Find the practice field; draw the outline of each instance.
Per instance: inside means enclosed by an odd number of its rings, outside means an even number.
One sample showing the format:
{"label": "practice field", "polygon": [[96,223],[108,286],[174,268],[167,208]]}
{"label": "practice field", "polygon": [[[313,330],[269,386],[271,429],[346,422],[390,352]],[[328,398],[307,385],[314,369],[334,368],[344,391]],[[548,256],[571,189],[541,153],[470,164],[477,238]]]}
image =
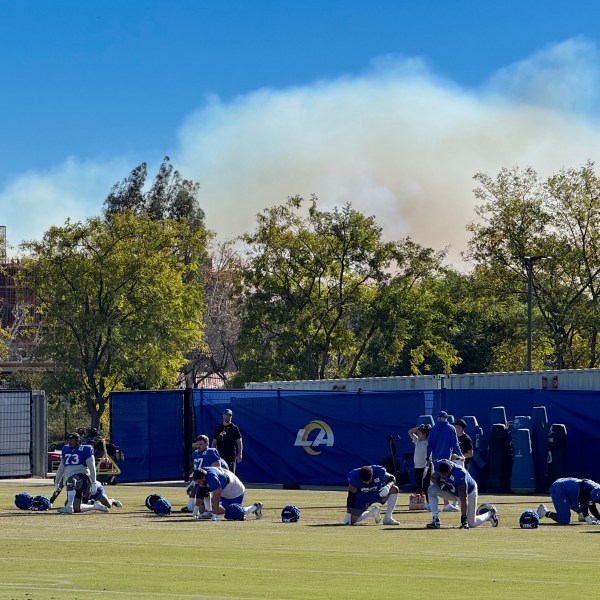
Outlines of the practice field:
{"label": "practice field", "polygon": [[[600,575],[596,572],[600,550],[600,527],[577,523],[562,528],[545,519],[538,530],[520,530],[517,517],[527,508],[536,508],[541,500],[549,504],[547,496],[481,496],[480,502],[493,502],[499,509],[500,527],[485,524],[477,529],[460,530],[458,513],[441,513],[442,530],[425,530],[431,513],[408,510],[408,494],[401,494],[394,515],[400,526],[375,525],[372,520],[354,527],[342,525],[346,495],[344,491],[248,489],[245,505],[262,500],[264,518],[238,522],[196,521],[178,510],[185,502],[184,484],[125,485],[107,486],[107,492],[123,502],[123,509],[112,508],[110,515],[96,512],[76,515],[60,515],[55,510],[39,513],[15,509],[14,494],[23,491],[51,496],[52,484],[24,480],[0,482],[0,598],[17,600],[64,599],[246,599],[368,599],[397,598],[554,600],[560,598],[600,598]],[[150,492],[167,497],[175,507],[172,516],[158,517],[146,509],[143,502]],[[301,520],[295,524],[280,523],[280,511],[285,504],[295,504],[302,509]]]}

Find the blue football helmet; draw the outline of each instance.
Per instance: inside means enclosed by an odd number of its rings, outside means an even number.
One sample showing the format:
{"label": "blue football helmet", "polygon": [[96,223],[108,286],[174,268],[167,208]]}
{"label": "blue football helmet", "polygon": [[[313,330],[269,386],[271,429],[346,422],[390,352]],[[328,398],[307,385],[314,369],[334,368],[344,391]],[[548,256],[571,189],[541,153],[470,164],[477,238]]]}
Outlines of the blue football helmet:
{"label": "blue football helmet", "polygon": [[161,496],[157,494],[151,494],[146,497],[145,501],[145,505],[149,510],[153,510],[154,506],[154,505],[157,501],[161,499]]}
{"label": "blue football helmet", "polygon": [[33,497],[27,492],[23,492],[15,495],[15,503],[16,507],[23,510],[29,510],[32,506]]}
{"label": "blue football helmet", "polygon": [[161,497],[155,501],[153,506],[153,510],[156,515],[170,515],[172,508],[172,504],[165,498]]}
{"label": "blue football helmet", "polygon": [[520,528],[532,529],[537,528],[540,522],[540,518],[536,511],[530,509],[523,512],[520,517],[519,522]]}
{"label": "blue football helmet", "polygon": [[246,514],[243,506],[237,502],[226,507],[225,512],[225,519],[230,520],[241,521],[246,520]]}
{"label": "blue football helmet", "polygon": [[294,505],[288,505],[283,508],[281,515],[282,522],[286,523],[290,523],[299,521],[301,513],[300,509]]}
{"label": "blue football helmet", "polygon": [[31,510],[36,511],[43,511],[51,509],[51,503],[49,498],[43,495],[39,495],[32,498]]}

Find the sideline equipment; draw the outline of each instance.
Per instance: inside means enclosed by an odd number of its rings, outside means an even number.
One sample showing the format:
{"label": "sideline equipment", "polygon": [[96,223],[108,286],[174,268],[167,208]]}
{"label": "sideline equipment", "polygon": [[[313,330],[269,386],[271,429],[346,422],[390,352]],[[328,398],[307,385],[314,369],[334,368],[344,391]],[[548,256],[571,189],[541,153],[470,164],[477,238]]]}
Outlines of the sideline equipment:
{"label": "sideline equipment", "polygon": [[16,507],[22,510],[27,510],[32,507],[33,497],[27,492],[21,492],[15,496],[15,503]]}
{"label": "sideline equipment", "polygon": [[155,502],[153,506],[153,510],[156,515],[168,515],[171,513],[172,507],[171,503],[165,498],[161,497]]}
{"label": "sideline equipment", "polygon": [[156,494],[151,494],[146,497],[145,501],[145,505],[149,510],[153,510],[156,502],[161,499],[161,496]]}
{"label": "sideline equipment", "polygon": [[242,521],[246,520],[246,514],[243,506],[239,503],[235,503],[230,505],[226,507],[225,512],[225,519],[229,520]]}
{"label": "sideline equipment", "polygon": [[51,509],[51,504],[50,499],[46,496],[42,495],[38,495],[32,499],[32,503],[31,508],[32,511],[43,511]]}
{"label": "sideline equipment", "polygon": [[288,505],[283,508],[281,515],[281,519],[283,523],[294,523],[299,521],[301,515],[301,511],[297,506],[293,505]]}
{"label": "sideline equipment", "polygon": [[531,529],[538,528],[540,522],[540,518],[536,511],[530,509],[523,512],[519,518],[519,522],[520,528]]}

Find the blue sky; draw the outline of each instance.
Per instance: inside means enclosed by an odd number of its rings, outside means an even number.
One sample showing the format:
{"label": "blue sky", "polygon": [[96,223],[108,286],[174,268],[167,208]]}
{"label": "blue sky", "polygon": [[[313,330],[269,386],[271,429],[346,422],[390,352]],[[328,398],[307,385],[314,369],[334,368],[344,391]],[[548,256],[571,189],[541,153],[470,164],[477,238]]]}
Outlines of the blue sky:
{"label": "blue sky", "polygon": [[184,175],[199,181],[208,226],[223,240],[253,229],[255,213],[294,194],[317,194],[324,208],[346,202],[377,217],[389,239],[407,235],[435,249],[450,245],[453,263],[467,242],[466,224],[473,219],[473,175],[480,170],[493,175],[506,166],[532,166],[543,174],[597,159],[600,151],[598,29],[600,3],[585,0],[571,3],[555,0],[520,2],[364,0],[191,0],[107,2],[0,0],[0,225],[6,225],[13,256],[20,240],[40,238],[48,227],[98,214],[110,187],[143,160],[155,168],[165,154]]}

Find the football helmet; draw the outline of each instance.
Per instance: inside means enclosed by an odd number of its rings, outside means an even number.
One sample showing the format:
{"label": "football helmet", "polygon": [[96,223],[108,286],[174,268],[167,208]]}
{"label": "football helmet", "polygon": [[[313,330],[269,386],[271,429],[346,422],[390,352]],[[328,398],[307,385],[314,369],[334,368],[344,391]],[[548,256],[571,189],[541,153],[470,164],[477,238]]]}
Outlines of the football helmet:
{"label": "football helmet", "polygon": [[14,500],[16,507],[23,510],[29,510],[32,506],[33,497],[27,492],[22,492],[14,496],[16,500]]}
{"label": "football helmet", "polygon": [[300,509],[294,505],[288,505],[283,508],[281,515],[282,522],[286,523],[290,523],[299,521],[301,513]]}
{"label": "football helmet", "polygon": [[532,529],[537,528],[540,522],[540,518],[536,511],[530,509],[523,512],[520,517],[519,522],[520,528]]}
{"label": "football helmet", "polygon": [[161,497],[161,496],[157,494],[151,494],[146,497],[145,501],[145,505],[149,510],[153,510],[155,502],[162,498]]}
{"label": "football helmet", "polygon": [[153,506],[153,510],[156,515],[170,515],[172,508],[172,504],[165,498],[161,497],[155,501]]}
{"label": "football helmet", "polygon": [[49,498],[43,495],[39,495],[32,498],[31,510],[36,511],[43,511],[51,509],[51,503]]}
{"label": "football helmet", "polygon": [[235,503],[230,505],[226,507],[225,512],[225,519],[229,520],[233,520],[240,521],[246,520],[246,514],[243,506],[239,503]]}

